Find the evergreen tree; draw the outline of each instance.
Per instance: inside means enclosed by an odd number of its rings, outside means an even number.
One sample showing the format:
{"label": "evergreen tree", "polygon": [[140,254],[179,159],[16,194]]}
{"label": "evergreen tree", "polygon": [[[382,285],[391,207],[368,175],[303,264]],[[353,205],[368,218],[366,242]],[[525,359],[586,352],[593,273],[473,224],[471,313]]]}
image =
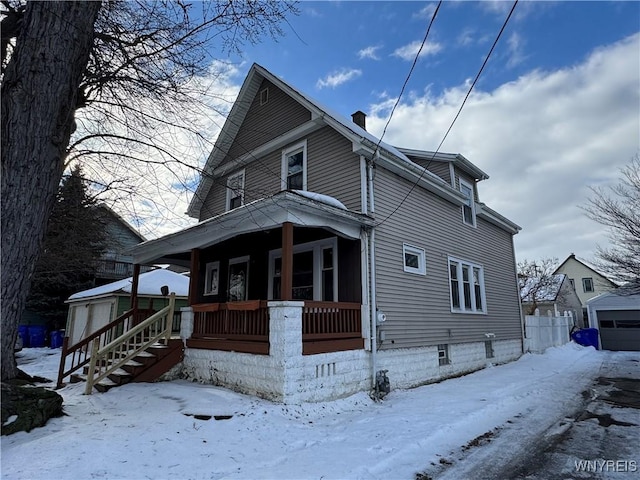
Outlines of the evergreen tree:
{"label": "evergreen tree", "polygon": [[104,248],[105,233],[103,220],[94,198],[90,195],[83,178],[80,166],[72,170],[71,174],[63,179],[49,220],[42,253],[36,267],[29,296],[27,300],[27,309],[47,318],[50,328],[61,328],[65,325],[67,308],[65,301],[71,294],[94,286],[97,263]]}

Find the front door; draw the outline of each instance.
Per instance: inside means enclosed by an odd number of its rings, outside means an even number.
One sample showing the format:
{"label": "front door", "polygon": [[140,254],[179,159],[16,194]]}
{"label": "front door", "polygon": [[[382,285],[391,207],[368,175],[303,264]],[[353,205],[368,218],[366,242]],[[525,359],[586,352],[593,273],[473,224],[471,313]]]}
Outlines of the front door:
{"label": "front door", "polygon": [[244,301],[247,300],[249,272],[249,256],[231,259],[229,260],[228,291],[228,302]]}

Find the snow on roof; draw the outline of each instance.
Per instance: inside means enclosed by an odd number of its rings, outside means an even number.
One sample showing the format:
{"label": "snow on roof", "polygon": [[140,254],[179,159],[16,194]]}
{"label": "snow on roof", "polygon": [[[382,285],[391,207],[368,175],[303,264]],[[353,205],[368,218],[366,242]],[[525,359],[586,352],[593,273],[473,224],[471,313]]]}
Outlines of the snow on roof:
{"label": "snow on roof", "polygon": [[310,199],[316,201],[345,210],[348,210],[346,206],[341,202],[335,198],[330,196],[313,192],[306,191],[300,190],[291,190],[294,192],[302,196]]}
{"label": "snow on roof", "polygon": [[565,274],[556,274],[550,279],[548,284],[540,285],[541,280],[538,278],[528,277],[530,278],[519,279],[521,300],[525,302],[530,302],[534,300],[538,302],[551,302],[556,300],[560,289],[565,278]]}
{"label": "snow on roof", "polygon": [[[187,296],[189,287],[189,278],[183,275],[164,269],[157,269],[139,275],[138,291],[138,295],[161,295],[161,287],[167,284],[170,292],[174,292],[178,296]],[[72,300],[116,293],[131,293],[133,277],[130,277],[125,279],[76,293],[70,296],[68,300]]]}

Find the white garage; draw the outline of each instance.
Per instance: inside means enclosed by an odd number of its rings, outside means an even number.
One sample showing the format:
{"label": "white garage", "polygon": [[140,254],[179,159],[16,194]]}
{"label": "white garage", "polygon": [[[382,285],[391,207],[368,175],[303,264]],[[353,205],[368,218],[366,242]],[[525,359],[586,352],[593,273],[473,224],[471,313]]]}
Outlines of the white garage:
{"label": "white garage", "polygon": [[590,327],[599,329],[600,343],[602,349],[611,350],[640,351],[640,294],[630,295],[620,295],[613,291],[598,296],[588,301],[587,306]]}

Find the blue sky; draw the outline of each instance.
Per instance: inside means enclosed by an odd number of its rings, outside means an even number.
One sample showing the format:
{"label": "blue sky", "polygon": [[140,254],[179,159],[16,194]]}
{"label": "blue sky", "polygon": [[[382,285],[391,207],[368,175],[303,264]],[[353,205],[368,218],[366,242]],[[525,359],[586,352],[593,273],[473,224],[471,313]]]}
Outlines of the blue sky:
{"label": "blue sky", "polygon": [[[609,247],[605,228],[587,218],[583,210],[593,186],[606,187],[617,182],[621,170],[640,149],[640,2],[545,2],[521,1],[468,101],[440,151],[460,153],[491,176],[478,185],[480,200],[524,228],[515,238],[517,259],[565,258],[571,253],[592,261],[598,246]],[[367,130],[380,137],[437,3],[423,2],[300,2],[300,15],[290,18],[283,38],[245,46],[243,56],[227,58],[212,51],[212,56],[227,63],[214,81],[214,89],[233,101],[253,61],[258,63],[321,103],[347,117],[357,109],[367,113]],[[425,47],[384,136],[384,141],[400,147],[434,150],[442,140],[513,3],[504,1],[462,2],[447,1],[442,4]],[[137,217],[144,218],[143,233],[152,238],[189,223],[183,213],[192,194],[169,189],[163,203],[169,207],[157,219],[140,206]],[[219,116],[204,133],[212,142],[225,119]],[[211,147],[190,150],[202,165]]]}

